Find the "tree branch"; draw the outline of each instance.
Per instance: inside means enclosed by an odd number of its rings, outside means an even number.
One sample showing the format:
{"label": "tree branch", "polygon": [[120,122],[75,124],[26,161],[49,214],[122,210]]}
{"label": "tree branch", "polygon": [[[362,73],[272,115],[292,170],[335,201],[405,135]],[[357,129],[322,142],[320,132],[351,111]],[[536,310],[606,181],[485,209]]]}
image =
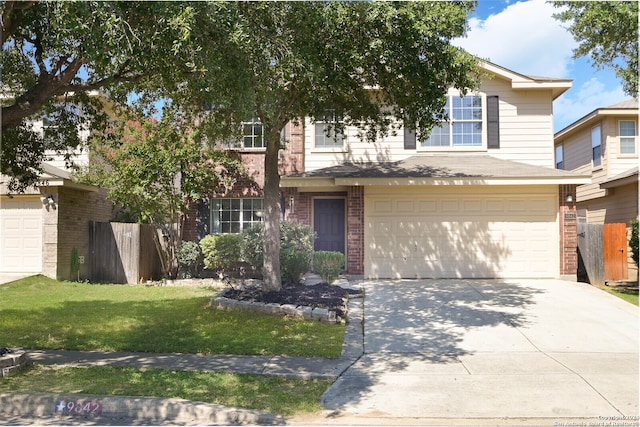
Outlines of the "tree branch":
{"label": "tree branch", "polygon": [[32,7],[37,2],[33,1],[5,1],[2,13],[2,45],[16,32],[20,25],[23,15],[23,11]]}

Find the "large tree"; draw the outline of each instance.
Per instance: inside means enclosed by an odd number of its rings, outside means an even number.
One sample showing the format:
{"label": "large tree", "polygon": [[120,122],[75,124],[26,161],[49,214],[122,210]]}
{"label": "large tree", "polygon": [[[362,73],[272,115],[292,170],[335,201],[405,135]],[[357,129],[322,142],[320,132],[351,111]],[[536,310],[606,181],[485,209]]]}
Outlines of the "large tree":
{"label": "large tree", "polygon": [[119,115],[107,131],[94,135],[89,142],[92,159],[90,165],[78,174],[82,181],[109,189],[109,198],[126,209],[136,221],[156,225],[154,239],[165,277],[175,278],[178,271],[176,252],[183,238],[183,225],[186,217],[192,210],[195,203],[217,191],[223,191],[232,187],[236,180],[242,176],[242,167],[240,160],[223,151],[211,148],[206,138],[197,125],[190,125],[179,112],[166,109],[160,121],[129,114]]}
{"label": "large tree", "polygon": [[[168,2],[58,1],[3,1],[0,7],[2,14],[2,94],[2,159],[1,172],[12,177],[11,188],[16,191],[36,182],[46,150],[72,152],[79,144],[78,130],[81,125],[98,129],[103,128],[105,119],[98,98],[87,96],[87,92],[100,89],[109,92],[112,102],[126,102],[128,94],[135,90],[142,99],[158,98],[163,90],[174,91],[179,83],[194,70],[190,59],[194,46],[185,43],[185,36],[189,34],[188,21],[195,12],[193,4]],[[31,126],[33,119],[43,116],[55,124],[53,137],[45,138]]]}
{"label": "large tree", "polygon": [[358,126],[362,131],[362,137],[372,140],[393,130],[403,123],[426,134],[441,117],[447,91],[451,86],[464,91],[478,84],[477,60],[465,52],[451,45],[450,40],[463,35],[467,28],[467,15],[474,6],[474,2],[209,2],[204,13],[195,15],[191,26],[196,44],[204,47],[195,57],[195,67],[203,73],[187,81],[194,103],[211,106],[209,117],[218,129],[232,133],[243,120],[256,115],[262,123],[266,142],[264,195],[265,203],[264,283],[267,289],[280,289],[279,246],[280,201],[279,151],[286,142],[282,138],[284,126],[291,121],[301,121],[305,117],[324,119],[329,110],[335,119],[333,132],[339,132],[346,126]]}
{"label": "large tree", "polygon": [[569,24],[569,30],[580,44],[574,51],[574,58],[585,56],[590,56],[592,63],[600,69],[607,67],[612,68],[623,83],[623,88],[626,93],[634,97],[638,97],[638,1],[553,1],[554,6],[563,10],[554,15],[555,18]]}

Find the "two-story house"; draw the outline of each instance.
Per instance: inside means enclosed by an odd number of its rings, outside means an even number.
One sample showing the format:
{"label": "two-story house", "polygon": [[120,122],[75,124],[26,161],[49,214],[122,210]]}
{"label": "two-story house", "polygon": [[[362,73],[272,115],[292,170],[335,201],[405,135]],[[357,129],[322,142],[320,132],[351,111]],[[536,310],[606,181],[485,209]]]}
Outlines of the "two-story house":
{"label": "two-story house", "polygon": [[[595,110],[556,133],[554,138],[555,146],[556,168],[592,176],[591,183],[578,186],[576,203],[578,219],[591,224],[604,224],[625,223],[630,234],[629,222],[638,218],[638,99],[632,99]],[[628,263],[628,278],[637,278],[637,268],[629,256]]]}
{"label": "two-story house", "polygon": [[[571,87],[570,80],[523,75],[487,62],[482,62],[487,77],[477,91],[463,96],[452,90],[448,93],[447,111],[449,119],[420,141],[409,127],[371,144],[361,140],[356,129],[347,128],[343,134],[332,133],[330,123],[340,118],[328,114],[325,122],[305,121],[301,126],[288,128],[285,138],[289,143],[282,153],[281,201],[284,218],[312,225],[317,233],[316,250],[336,250],[345,253],[347,274],[372,278],[534,278],[576,277],[577,264],[576,245],[575,186],[590,183],[591,176],[555,169],[552,101]],[[197,218],[198,234],[238,232],[260,219],[261,148],[252,141],[250,132],[246,132],[241,155],[248,160],[253,159],[258,191],[240,188],[203,203]]]}

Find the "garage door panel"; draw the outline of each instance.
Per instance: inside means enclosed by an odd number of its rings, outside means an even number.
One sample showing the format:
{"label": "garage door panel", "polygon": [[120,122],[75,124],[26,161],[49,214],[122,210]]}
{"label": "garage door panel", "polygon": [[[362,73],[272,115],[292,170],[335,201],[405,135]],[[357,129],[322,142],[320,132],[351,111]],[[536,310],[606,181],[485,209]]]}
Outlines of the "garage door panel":
{"label": "garage door panel", "polygon": [[42,271],[42,205],[39,196],[31,197],[2,198],[2,208],[0,212],[0,271],[12,273],[38,273]]}
{"label": "garage door panel", "polygon": [[[512,193],[504,197],[460,196],[449,195],[431,198],[421,193],[411,197],[391,195],[380,203],[373,197],[365,197],[365,220],[368,225],[365,237],[365,273],[371,277],[437,278],[544,277],[558,277],[557,195],[550,192],[543,196],[516,197]],[[382,221],[386,226],[379,226]]]}

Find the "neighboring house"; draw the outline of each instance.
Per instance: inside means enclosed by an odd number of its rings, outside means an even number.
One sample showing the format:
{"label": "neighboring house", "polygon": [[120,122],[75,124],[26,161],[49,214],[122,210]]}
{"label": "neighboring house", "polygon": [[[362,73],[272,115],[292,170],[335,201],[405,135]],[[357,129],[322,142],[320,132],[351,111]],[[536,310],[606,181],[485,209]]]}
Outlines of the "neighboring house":
{"label": "neighboring house", "polygon": [[[73,180],[65,165],[63,157],[50,154],[51,160],[43,164],[43,171],[37,187],[19,194],[9,194],[8,185],[9,177],[0,175],[0,274],[8,275],[42,274],[55,279],[66,280],[71,279],[71,249],[76,248],[81,259],[80,279],[90,278],[89,263],[90,256],[89,227],[90,221],[109,221],[113,214],[113,204],[106,199],[106,191],[92,186],[79,184]],[[78,151],[74,162],[85,164],[88,159],[86,152]],[[46,136],[47,123],[43,121],[34,123],[34,127],[41,130]]]}
{"label": "neighboring house", "polygon": [[[577,214],[580,219],[592,224],[626,223],[630,235],[630,221],[638,218],[638,99],[629,100],[595,110],[555,134],[556,168],[592,176],[591,184],[577,186]],[[629,255],[628,262],[628,278],[632,279],[637,277],[637,268]]]}
{"label": "neighboring house", "polygon": [[[408,128],[370,144],[360,140],[355,129],[347,128],[343,135],[327,134],[327,125],[340,117],[329,113],[326,122],[305,121],[300,127],[289,126],[285,133],[286,149],[282,151],[281,203],[284,218],[312,225],[317,233],[316,250],[336,250],[346,254],[346,273],[373,278],[575,278],[577,267],[575,204],[575,186],[590,183],[590,175],[555,169],[552,101],[571,87],[570,80],[523,75],[484,61],[481,65],[488,76],[477,92],[461,98],[455,90],[450,91],[447,106],[450,120],[434,130],[426,140],[416,140],[415,133]],[[263,150],[247,130],[240,154],[257,176],[253,188],[240,185],[231,192],[203,202],[196,219],[190,222],[188,237],[194,241],[210,233],[237,233],[261,219],[262,202],[261,195]]]}

